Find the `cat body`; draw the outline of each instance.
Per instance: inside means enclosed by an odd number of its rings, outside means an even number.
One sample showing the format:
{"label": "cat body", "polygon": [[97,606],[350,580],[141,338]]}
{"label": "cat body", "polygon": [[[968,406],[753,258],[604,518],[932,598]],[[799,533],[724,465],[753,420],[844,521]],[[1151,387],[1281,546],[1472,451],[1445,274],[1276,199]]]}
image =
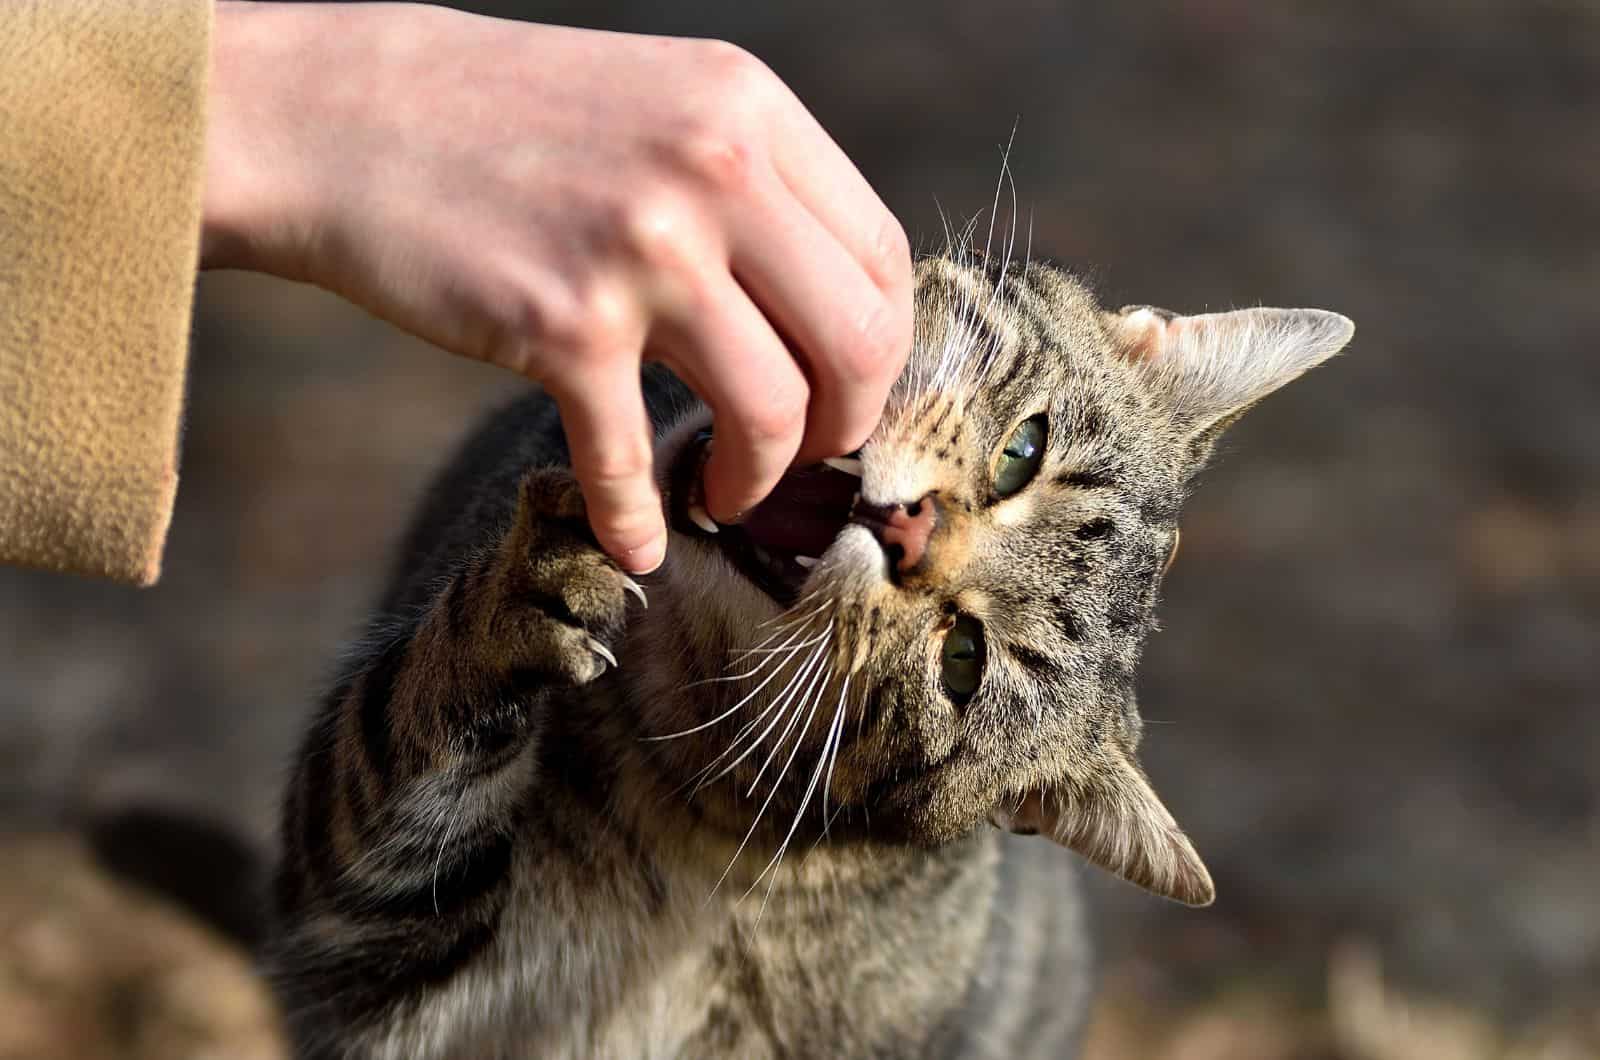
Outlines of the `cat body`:
{"label": "cat body", "polygon": [[316,717],[290,784],[271,967],[297,1049],[306,1057],[1068,1057],[1089,995],[1088,939],[1068,853],[1012,832],[1038,833],[1141,886],[1195,905],[1211,900],[1209,876],[1133,761],[1140,730],[1131,681],[1188,484],[1221,428],[1249,404],[1344,345],[1350,325],[1332,313],[1269,310],[1182,319],[1145,308],[1107,314],[1072,276],[1054,267],[940,258],[918,264],[916,347],[872,440],[837,468],[794,472],[739,528],[710,525],[696,495],[709,415],[670,374],[645,375],[674,533],[666,565],[638,585],[601,554],[588,535],[553,404],[537,393],[487,421],[435,485],[407,539],[372,628]]}

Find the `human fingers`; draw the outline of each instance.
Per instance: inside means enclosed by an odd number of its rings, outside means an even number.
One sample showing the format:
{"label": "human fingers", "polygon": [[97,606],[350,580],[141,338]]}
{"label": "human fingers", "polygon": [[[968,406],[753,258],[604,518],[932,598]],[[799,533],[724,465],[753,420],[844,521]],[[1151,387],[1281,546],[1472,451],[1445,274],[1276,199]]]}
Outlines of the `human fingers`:
{"label": "human fingers", "polygon": [[661,498],[652,475],[652,434],[641,391],[638,353],[630,351],[603,358],[588,358],[581,371],[547,387],[558,403],[574,469],[584,496],[590,524],[602,548],[630,573],[648,573],[658,567],[665,556],[666,534]]}
{"label": "human fingers", "polygon": [[912,266],[909,243],[902,226],[859,170],[797,98],[786,112],[785,130],[773,139],[773,162],[781,179],[794,195],[847,250],[894,305],[898,323],[909,338],[911,321]]}
{"label": "human fingers", "polygon": [[792,463],[801,443],[806,419],[809,390],[805,376],[770,323],[731,274],[721,272],[719,280],[713,275],[688,311],[677,313],[667,327],[661,359],[684,378],[714,412],[713,448],[703,477],[708,512],[720,522],[732,522],[764,498]]}
{"label": "human fingers", "polygon": [[850,451],[861,444],[876,425],[889,390],[904,363],[910,344],[909,307],[897,306],[842,243],[780,183],[754,201],[748,214],[734,219],[731,250],[732,271],[766,316],[776,323],[805,367],[812,394],[798,459],[805,463]]}

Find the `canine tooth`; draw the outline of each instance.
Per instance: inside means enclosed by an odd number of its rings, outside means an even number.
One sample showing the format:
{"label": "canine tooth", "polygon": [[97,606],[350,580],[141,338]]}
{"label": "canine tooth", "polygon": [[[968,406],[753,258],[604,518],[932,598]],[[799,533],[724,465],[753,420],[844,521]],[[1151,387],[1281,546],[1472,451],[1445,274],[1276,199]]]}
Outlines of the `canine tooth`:
{"label": "canine tooth", "polygon": [[858,478],[863,476],[862,463],[859,458],[847,457],[830,457],[824,459],[823,463],[836,470],[850,474]]}
{"label": "canine tooth", "polygon": [[699,529],[708,534],[715,534],[719,533],[719,527],[711,518],[703,505],[696,503],[687,506],[687,514],[689,518]]}
{"label": "canine tooth", "polygon": [[801,567],[809,569],[814,567],[820,562],[820,558],[796,554],[793,558],[795,562]]}

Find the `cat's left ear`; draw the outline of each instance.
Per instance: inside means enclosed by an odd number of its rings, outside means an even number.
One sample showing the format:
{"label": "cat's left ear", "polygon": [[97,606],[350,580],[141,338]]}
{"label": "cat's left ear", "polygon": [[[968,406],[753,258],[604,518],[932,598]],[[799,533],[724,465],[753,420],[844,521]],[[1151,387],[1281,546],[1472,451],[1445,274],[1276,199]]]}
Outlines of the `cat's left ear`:
{"label": "cat's left ear", "polygon": [[1003,830],[1046,837],[1121,878],[1161,896],[1193,906],[1209,905],[1216,895],[1210,875],[1194,847],[1150,785],[1141,768],[1121,751],[1116,751],[1090,778],[1063,781],[1044,789],[1033,789],[1019,800],[1005,800],[989,814],[990,823]]}
{"label": "cat's left ear", "polygon": [[1135,306],[1105,314],[1104,323],[1115,347],[1144,370],[1159,399],[1166,403],[1175,423],[1193,435],[1211,438],[1262,398],[1338,352],[1353,336],[1354,324],[1338,313],[1315,309],[1258,308],[1183,317],[1149,306]]}

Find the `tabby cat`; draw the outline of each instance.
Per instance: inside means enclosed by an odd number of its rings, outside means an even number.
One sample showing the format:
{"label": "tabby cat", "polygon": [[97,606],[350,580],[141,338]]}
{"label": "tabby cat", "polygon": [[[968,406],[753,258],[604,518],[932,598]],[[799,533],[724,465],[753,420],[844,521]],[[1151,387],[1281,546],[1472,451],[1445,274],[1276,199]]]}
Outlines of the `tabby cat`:
{"label": "tabby cat", "polygon": [[644,377],[673,531],[667,564],[640,584],[618,571],[590,538],[552,402],[536,393],[487,421],[433,488],[408,538],[370,634],[314,719],[288,793],[271,970],[302,1057],[1063,1057],[1071,1054],[1089,989],[1084,919],[1064,850],[1007,833],[1037,834],[1154,893],[1196,906],[1213,900],[1210,875],[1136,763],[1141,726],[1132,679],[1164,571],[1177,546],[1179,506],[1220,431],[1254,402],[1342,348],[1354,329],[1337,313],[1263,308],[1190,317],[1141,306],[1109,313],[1063,268],[953,254],[918,262],[915,348],[875,433],[857,454],[791,473],[740,526],[717,526],[699,503],[698,472],[710,446],[708,412],[665,372]]}

